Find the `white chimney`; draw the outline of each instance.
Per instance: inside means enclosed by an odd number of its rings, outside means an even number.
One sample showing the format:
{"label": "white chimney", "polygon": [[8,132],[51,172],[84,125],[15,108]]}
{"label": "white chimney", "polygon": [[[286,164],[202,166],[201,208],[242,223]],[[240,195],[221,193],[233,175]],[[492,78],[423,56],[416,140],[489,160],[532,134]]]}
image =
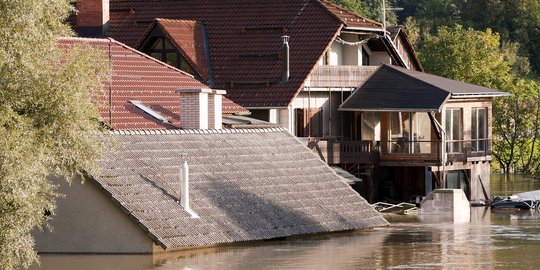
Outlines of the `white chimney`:
{"label": "white chimney", "polygon": [[180,94],[180,127],[187,129],[208,129],[209,122],[208,111],[208,106],[209,100],[208,95],[212,93],[212,89],[178,89],[176,92]]}
{"label": "white chimney", "polygon": [[213,106],[213,113],[214,117],[213,122],[213,128],[216,129],[221,129],[222,127],[222,96],[226,94],[226,90],[213,90],[213,102],[214,103],[209,106]]}
{"label": "white chimney", "polygon": [[198,89],[178,89],[176,92],[180,94],[180,127],[186,129],[222,129],[222,96],[226,94],[226,90]]}
{"label": "white chimney", "polygon": [[288,82],[289,80],[290,75],[289,56],[289,46],[288,42],[289,40],[289,36],[285,35],[281,37],[283,42],[282,48],[283,52],[283,58],[282,77],[282,82]]}
{"label": "white chimney", "polygon": [[182,165],[181,174],[181,205],[184,209],[184,210],[190,214],[191,218],[200,218],[197,213],[196,213],[190,208],[189,191],[189,168],[186,160],[184,158]]}

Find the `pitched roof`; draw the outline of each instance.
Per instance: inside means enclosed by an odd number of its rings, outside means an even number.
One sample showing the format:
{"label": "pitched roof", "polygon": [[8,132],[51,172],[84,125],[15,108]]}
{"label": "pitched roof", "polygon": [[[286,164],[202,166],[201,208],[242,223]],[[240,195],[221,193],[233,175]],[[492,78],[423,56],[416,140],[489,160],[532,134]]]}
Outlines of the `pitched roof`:
{"label": "pitched roof", "polygon": [[358,28],[363,29],[383,31],[383,24],[370,19],[350,11],[340,6],[333,3],[328,0],[321,0],[320,2],[324,7],[341,21],[345,24],[346,27],[351,28]]}
{"label": "pitched roof", "polygon": [[[102,97],[108,106],[102,107],[100,113],[104,122],[114,129],[157,129],[178,128],[179,124],[180,102],[180,97],[175,91],[180,88],[208,88],[208,86],[194,79],[193,76],[133,49],[126,45],[113,39],[67,38],[60,38],[60,46],[69,46],[75,44],[86,44],[103,51],[111,65],[112,71],[111,81],[103,83],[106,96]],[[138,108],[128,100],[137,100],[164,116],[172,125],[161,122]],[[245,114],[246,110],[230,100],[223,99],[223,113],[241,112]]]}
{"label": "pitched roof", "polygon": [[386,65],[382,65],[340,106],[340,110],[349,111],[439,111],[448,98],[489,97],[508,95],[505,92],[467,83],[457,81],[425,73],[393,66]]}
{"label": "pitched roof", "polygon": [[[316,155],[292,135],[280,128],[265,129],[208,131],[204,130],[169,130],[145,132],[141,131],[118,131],[111,135],[118,143],[118,148],[108,151],[102,162],[102,171],[94,176],[95,180],[130,217],[143,228],[156,243],[167,249],[276,238],[294,235],[357,229],[389,224],[375,210]],[[185,153],[189,164],[191,208],[201,217],[195,220],[179,205],[181,157]]]}
{"label": "pitched roof", "polygon": [[[135,46],[150,24],[157,18],[180,20],[192,20],[204,23],[208,34],[209,50],[214,78],[214,87],[228,90],[227,96],[244,107],[286,107],[301,89],[302,84],[321,56],[342,27],[342,21],[321,4],[318,0],[268,1],[241,0],[237,1],[208,0],[204,1],[194,0],[177,1],[169,0],[128,0],[110,1],[111,12],[108,35],[131,46]],[[290,82],[281,83],[282,72],[281,39],[282,35],[290,35]]]}
{"label": "pitched roof", "polygon": [[[205,50],[204,45],[203,28],[201,24],[192,20],[177,20],[161,19],[157,18],[149,27],[147,33],[148,35],[154,27],[159,27],[164,34],[171,40],[173,44],[195,69],[204,80],[209,80],[208,67],[208,61]],[[144,34],[134,47],[139,49],[139,46],[146,37]]]}

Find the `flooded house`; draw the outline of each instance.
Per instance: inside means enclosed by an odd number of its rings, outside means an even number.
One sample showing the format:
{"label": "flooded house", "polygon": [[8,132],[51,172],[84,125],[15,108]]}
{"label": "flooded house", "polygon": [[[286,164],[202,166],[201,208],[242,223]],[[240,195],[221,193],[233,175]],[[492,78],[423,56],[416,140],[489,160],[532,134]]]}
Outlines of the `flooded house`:
{"label": "flooded house", "polygon": [[[234,1],[156,1],[150,5],[146,1],[92,0],[77,2],[78,14],[70,20],[80,35],[111,37],[191,74],[197,79],[215,88],[227,90],[226,97],[250,111],[250,117],[283,127],[308,146],[339,173],[346,176],[352,186],[371,202],[380,201],[414,201],[437,188],[462,188],[470,200],[483,199],[490,194],[489,164],[491,159],[491,98],[505,94],[495,90],[482,90],[477,94],[478,87],[451,81],[455,88],[446,89],[446,79],[440,78],[434,87],[428,89],[419,83],[410,88],[420,87],[422,95],[392,100],[392,95],[402,96],[413,90],[400,87],[408,84],[411,78],[403,75],[402,69],[421,72],[423,68],[405,32],[399,27],[385,25],[348,11],[325,0],[261,1],[246,0]],[[374,96],[381,98],[375,104],[380,107],[368,109],[347,107],[345,102],[354,95],[369,99],[368,95],[360,95],[367,80],[392,67],[399,67],[373,89]],[[412,97],[415,101],[433,105],[427,110],[421,107],[410,110],[399,111]],[[409,147],[402,147],[398,141],[408,140]],[[448,97],[435,109],[440,96]],[[425,75],[415,72],[412,81]],[[377,93],[384,93],[389,96],[380,97]]]}
{"label": "flooded house", "polygon": [[210,88],[187,73],[138,51],[113,39],[64,38],[59,41],[59,46],[87,45],[102,50],[110,64],[109,80],[103,83],[101,122],[111,130],[105,135],[113,142],[100,161],[101,171],[90,172],[82,179],[74,179],[70,186],[63,179],[53,179],[64,196],[58,198],[56,210],[48,218],[52,231],[35,231],[36,250],[41,253],[148,254],[248,241],[282,238],[290,236],[353,230],[388,225],[387,221],[325,163],[293,135],[281,127],[222,129],[223,116],[246,115],[246,109],[223,97],[225,91]]}

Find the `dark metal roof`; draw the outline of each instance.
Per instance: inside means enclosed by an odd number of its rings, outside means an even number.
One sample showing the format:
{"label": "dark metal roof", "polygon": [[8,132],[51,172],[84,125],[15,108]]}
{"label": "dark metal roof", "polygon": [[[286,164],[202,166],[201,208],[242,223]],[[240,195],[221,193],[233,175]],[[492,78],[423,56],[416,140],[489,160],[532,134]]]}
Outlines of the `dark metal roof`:
{"label": "dark metal roof", "polygon": [[[109,150],[102,161],[102,170],[92,178],[157,244],[166,249],[172,249],[244,241],[268,239],[295,235],[348,230],[387,225],[387,221],[315,154],[292,135],[280,127],[264,129],[116,131],[111,135],[117,142],[117,149]],[[189,166],[191,207],[201,218],[193,218],[180,206],[180,172],[182,155],[186,155]]]}
{"label": "dark metal roof", "polygon": [[340,110],[345,111],[439,111],[448,98],[490,97],[509,95],[504,92],[472,84],[457,81],[421,72],[388,65],[383,65],[340,106]]}

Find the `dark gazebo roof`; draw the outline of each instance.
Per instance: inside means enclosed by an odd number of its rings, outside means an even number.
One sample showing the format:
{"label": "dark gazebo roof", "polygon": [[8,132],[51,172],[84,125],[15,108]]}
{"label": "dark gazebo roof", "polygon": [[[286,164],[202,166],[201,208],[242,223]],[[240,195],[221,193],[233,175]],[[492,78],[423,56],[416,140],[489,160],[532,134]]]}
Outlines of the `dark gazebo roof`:
{"label": "dark gazebo roof", "polygon": [[363,84],[340,106],[340,110],[345,111],[439,111],[445,102],[450,98],[468,98],[504,96],[508,95],[507,93],[497,90],[445,78],[421,72],[383,64],[380,68],[376,70],[370,78]]}

